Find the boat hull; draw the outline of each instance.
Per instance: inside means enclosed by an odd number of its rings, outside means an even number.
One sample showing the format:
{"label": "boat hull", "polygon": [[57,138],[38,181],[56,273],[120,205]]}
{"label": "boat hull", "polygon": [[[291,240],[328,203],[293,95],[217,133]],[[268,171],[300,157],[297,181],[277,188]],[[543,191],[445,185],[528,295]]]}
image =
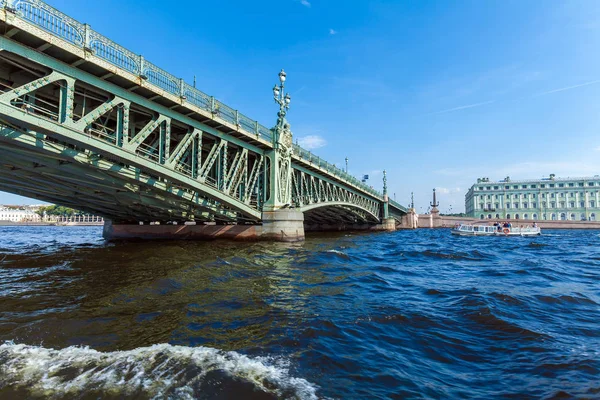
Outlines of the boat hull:
{"label": "boat hull", "polygon": [[523,236],[521,237],[529,236],[537,236],[541,235],[541,230],[538,226],[532,227],[501,227],[499,231],[497,226],[483,225],[468,225],[462,224],[457,226],[450,232],[454,235],[461,236]]}
{"label": "boat hull", "polygon": [[486,232],[470,232],[458,231],[453,229],[451,232],[453,235],[462,236],[540,236],[542,232],[521,232],[523,233],[515,232],[511,232],[507,233],[499,232],[490,233]]}

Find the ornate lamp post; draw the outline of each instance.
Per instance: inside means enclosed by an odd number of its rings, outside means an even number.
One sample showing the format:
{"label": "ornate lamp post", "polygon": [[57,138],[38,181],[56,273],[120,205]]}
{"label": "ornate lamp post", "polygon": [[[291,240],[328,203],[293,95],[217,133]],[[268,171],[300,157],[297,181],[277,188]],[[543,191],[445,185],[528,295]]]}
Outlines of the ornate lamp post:
{"label": "ornate lamp post", "polygon": [[267,200],[265,204],[265,210],[272,211],[288,207],[292,204],[291,193],[291,157],[293,150],[293,140],[290,125],[285,118],[291,101],[291,97],[289,93],[285,93],[285,82],[287,76],[283,68],[278,75],[280,84],[273,87],[274,100],[279,106],[277,122],[274,128],[272,128],[273,136],[273,149],[266,155],[269,157],[271,167],[269,172],[270,180],[270,192]]}
{"label": "ornate lamp post", "polygon": [[345,157],[345,161],[346,171],[344,172],[348,173],[348,157]]}
{"label": "ornate lamp post", "polygon": [[280,84],[279,86],[275,85],[273,89],[274,99],[276,103],[280,106],[276,128],[280,129],[284,128],[285,121],[285,117],[291,101],[291,97],[289,93],[285,93],[285,83],[287,75],[283,69],[282,69],[278,75],[279,76]]}
{"label": "ornate lamp post", "polygon": [[388,196],[387,179],[386,172],[387,171],[383,170],[383,198],[384,204],[383,202],[384,211],[383,215],[384,219],[388,219],[389,217],[389,201]]}

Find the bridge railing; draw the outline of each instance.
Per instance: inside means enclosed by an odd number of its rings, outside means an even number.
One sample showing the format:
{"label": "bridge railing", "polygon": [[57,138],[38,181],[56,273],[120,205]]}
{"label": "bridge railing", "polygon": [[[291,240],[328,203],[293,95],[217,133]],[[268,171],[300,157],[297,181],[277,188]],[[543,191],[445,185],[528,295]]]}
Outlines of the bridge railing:
{"label": "bridge railing", "polygon": [[237,126],[240,129],[268,141],[272,141],[272,134],[271,130],[192,86],[150,62],[132,52],[90,28],[89,24],[83,24],[70,17],[40,0],[0,0],[0,7],[12,10],[19,16],[51,34],[65,40],[78,47],[93,52],[95,56],[124,70],[138,76],[168,93],[179,97],[223,120]]}
{"label": "bridge railing", "polygon": [[[50,34],[65,40],[82,49],[93,52],[95,56],[119,68],[136,75],[168,93],[174,95],[219,118],[236,126],[240,129],[259,138],[272,142],[273,136],[272,130],[264,126],[185,82],[157,66],[95,31],[87,24],[83,24],[70,17],[40,0],[0,0],[0,7],[14,11],[20,17],[32,23]],[[294,145],[294,152],[299,156],[371,194],[378,197],[383,195],[354,177],[297,145]]]}
{"label": "bridge railing", "polygon": [[331,164],[294,143],[293,148],[294,154],[303,159],[308,161],[313,164],[346,181],[377,197],[382,197],[382,194],[341,169]]}
{"label": "bridge railing", "polygon": [[389,199],[389,204],[394,206],[394,207],[398,208],[402,210],[403,210],[407,209],[399,203],[391,199]]}

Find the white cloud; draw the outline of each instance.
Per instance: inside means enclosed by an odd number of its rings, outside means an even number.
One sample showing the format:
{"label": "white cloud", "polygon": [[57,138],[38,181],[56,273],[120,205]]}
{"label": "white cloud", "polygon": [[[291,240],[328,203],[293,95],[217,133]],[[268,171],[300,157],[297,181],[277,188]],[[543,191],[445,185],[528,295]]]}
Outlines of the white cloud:
{"label": "white cloud", "polygon": [[436,190],[437,193],[446,194],[456,193],[460,193],[461,192],[461,188],[458,187],[452,188],[437,187]]}
{"label": "white cloud", "polygon": [[332,35],[336,35],[338,32],[333,29],[330,28],[329,30],[329,34]]}
{"label": "white cloud", "polygon": [[300,0],[300,2],[303,6],[307,7],[311,7],[311,3],[307,0]]}
{"label": "white cloud", "polygon": [[324,138],[318,135],[309,135],[299,138],[298,139],[298,144],[302,147],[308,150],[312,150],[320,148],[326,146],[327,142]]}

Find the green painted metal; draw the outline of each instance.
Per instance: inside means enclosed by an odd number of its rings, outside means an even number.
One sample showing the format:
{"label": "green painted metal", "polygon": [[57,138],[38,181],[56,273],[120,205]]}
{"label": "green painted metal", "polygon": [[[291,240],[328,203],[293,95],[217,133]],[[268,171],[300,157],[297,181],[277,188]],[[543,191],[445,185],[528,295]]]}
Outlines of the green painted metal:
{"label": "green painted metal", "polygon": [[[325,216],[335,218],[328,208],[350,210],[349,219],[376,222],[388,213],[388,199],[343,171],[293,144],[291,128],[285,118],[291,98],[284,93],[285,72],[280,73],[281,85],[274,88],[275,99],[280,106],[276,127],[270,130],[184,82],[92,30],[89,25],[81,24],[38,0],[0,0],[0,21],[45,40],[54,46],[81,59],[68,65],[55,58],[0,35],[0,61],[31,71],[24,64],[32,62],[52,71],[44,76],[32,76],[0,94],[0,119],[6,128],[20,135],[36,134],[43,142],[72,146],[100,160],[109,160],[137,171],[137,175],[147,175],[155,182],[165,182],[169,187],[191,192],[193,202],[211,204],[199,214],[186,213],[184,220],[213,220],[259,221],[261,212],[293,207]],[[92,62],[108,72],[103,76],[94,76],[77,67]],[[133,86],[123,87],[105,80],[113,75],[131,81]],[[403,215],[407,209],[389,200],[390,215]],[[157,94],[151,98],[134,93],[139,87]],[[44,153],[29,152],[32,161],[46,157]],[[162,98],[175,106],[167,107],[152,100]],[[55,198],[47,189],[40,189],[46,199]],[[15,182],[0,186],[16,192]],[[89,178],[95,174],[91,169],[79,172]],[[76,179],[85,187],[82,179],[65,176],[65,180]],[[55,86],[59,86],[57,97],[51,94]],[[15,135],[8,135],[1,138],[5,142]],[[99,215],[111,216],[96,210]]]}

